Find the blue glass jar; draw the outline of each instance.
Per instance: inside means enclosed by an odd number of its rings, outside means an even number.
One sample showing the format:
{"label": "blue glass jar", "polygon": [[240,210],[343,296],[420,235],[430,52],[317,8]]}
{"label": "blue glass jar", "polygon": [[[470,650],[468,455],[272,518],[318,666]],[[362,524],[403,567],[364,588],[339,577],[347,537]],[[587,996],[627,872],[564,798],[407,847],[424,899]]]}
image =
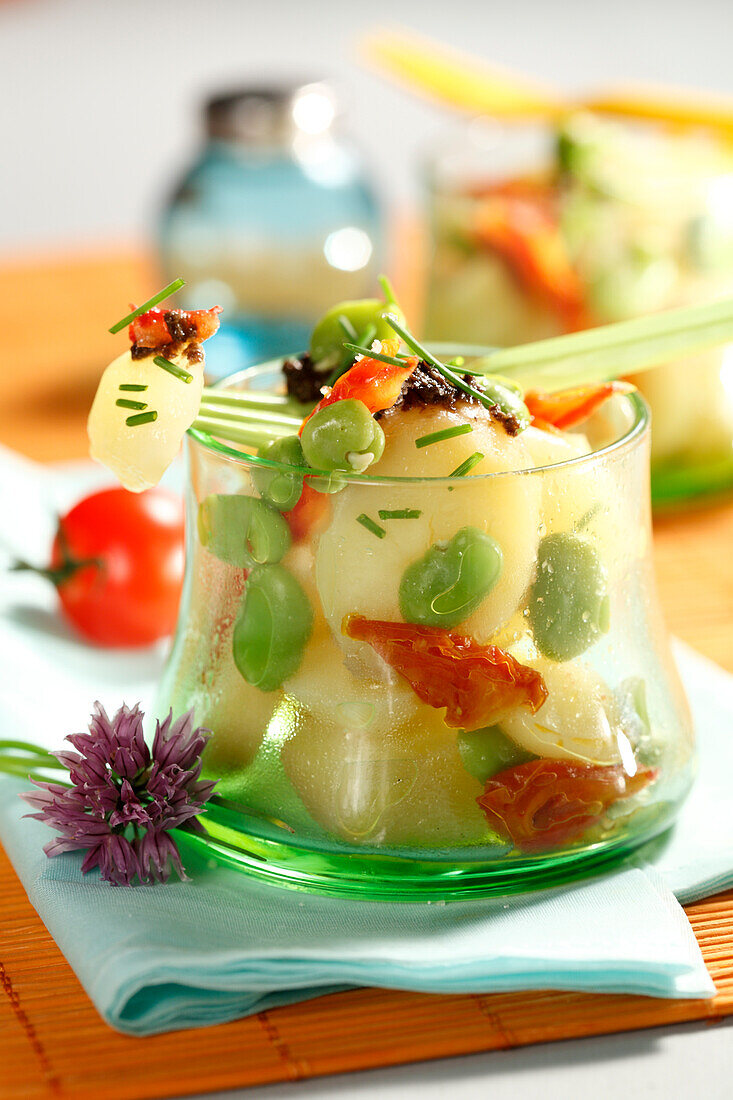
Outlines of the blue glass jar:
{"label": "blue glass jar", "polygon": [[206,352],[209,375],[218,377],[253,363],[307,346],[312,320],[339,299],[358,298],[372,293],[380,260],[380,208],[354,149],[336,133],[337,105],[331,88],[321,83],[278,88],[252,88],[210,100],[206,107],[207,144],[198,160],[185,174],[162,215],[159,238],[163,268],[169,277],[184,276],[187,284],[179,299],[184,308],[216,302],[224,306],[226,321]]}

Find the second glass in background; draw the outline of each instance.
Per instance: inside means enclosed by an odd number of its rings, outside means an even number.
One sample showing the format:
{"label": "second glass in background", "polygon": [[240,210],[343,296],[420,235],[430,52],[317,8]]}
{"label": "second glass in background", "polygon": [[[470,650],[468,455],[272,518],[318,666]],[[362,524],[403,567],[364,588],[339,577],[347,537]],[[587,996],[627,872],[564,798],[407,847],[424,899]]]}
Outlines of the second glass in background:
{"label": "second glass in background", "polygon": [[[537,126],[502,127],[480,118],[454,131],[431,161],[428,174],[432,242],[426,324],[427,337],[438,340],[461,338],[494,345],[511,345],[733,294],[733,149],[719,138],[701,132],[675,134],[647,125],[624,125],[588,115],[574,115],[556,130]],[[664,366],[635,379],[652,407],[652,487],[655,504],[673,503],[733,486],[733,352],[726,346]]]}

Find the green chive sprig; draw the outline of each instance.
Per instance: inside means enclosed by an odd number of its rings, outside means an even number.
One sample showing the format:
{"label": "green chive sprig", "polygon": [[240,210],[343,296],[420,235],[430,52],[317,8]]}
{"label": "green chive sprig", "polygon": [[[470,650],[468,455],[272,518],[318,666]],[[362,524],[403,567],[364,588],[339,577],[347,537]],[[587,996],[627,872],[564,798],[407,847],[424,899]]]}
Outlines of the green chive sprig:
{"label": "green chive sprig", "polygon": [[393,329],[412,350],[424,361],[430,364],[454,386],[481,403],[485,408],[490,409],[495,406],[495,402],[485,394],[464,381],[462,377],[453,370],[430,353],[398,320],[393,314],[385,313],[385,319]]}
{"label": "green chive sprig", "polygon": [[338,315],[338,322],[346,335],[350,340],[355,341],[359,338],[357,332],[349,318],[343,314]]}
{"label": "green chive sprig", "polygon": [[466,423],[453,426],[418,437],[415,441],[416,448],[420,449],[442,441],[447,440],[473,432],[473,426]]}
{"label": "green chive sprig", "polygon": [[485,456],[482,452],[476,451],[450,473],[449,477],[464,477],[469,473],[482,461]]}
{"label": "green chive sprig", "polygon": [[115,334],[119,332],[137,318],[183,287],[185,284],[185,280],[179,277],[169,284],[159,292],[136,309],[109,328],[110,333]]}
{"label": "green chive sprig", "polygon": [[126,424],[132,427],[154,422],[157,420],[158,414],[156,410],[151,410],[133,415],[126,418]]}
{"label": "green chive sprig", "polygon": [[148,386],[145,384],[122,384],[118,387],[120,391],[135,392],[143,392],[147,390]]}
{"label": "green chive sprig", "polygon": [[374,359],[395,366],[401,367],[406,369],[409,363],[403,358],[393,357],[380,352],[372,351],[367,347],[345,341],[344,347],[367,358]]}
{"label": "green chive sprig", "polygon": [[178,379],[186,383],[191,383],[193,380],[193,375],[164,357],[160,355],[156,355],[153,360],[154,363]]}
{"label": "green chive sprig", "polygon": [[386,529],[382,527],[367,515],[364,512],[357,517],[357,522],[363,526],[367,530],[377,537],[381,539],[386,536]]}
{"label": "green chive sprig", "polygon": [[116,406],[132,410],[143,410],[147,408],[147,404],[144,402],[133,400],[120,398],[115,401]]}
{"label": "green chive sprig", "polygon": [[422,514],[422,510],[405,508],[406,509],[388,510],[380,509],[378,512],[379,518],[383,520],[396,519],[418,519]]}

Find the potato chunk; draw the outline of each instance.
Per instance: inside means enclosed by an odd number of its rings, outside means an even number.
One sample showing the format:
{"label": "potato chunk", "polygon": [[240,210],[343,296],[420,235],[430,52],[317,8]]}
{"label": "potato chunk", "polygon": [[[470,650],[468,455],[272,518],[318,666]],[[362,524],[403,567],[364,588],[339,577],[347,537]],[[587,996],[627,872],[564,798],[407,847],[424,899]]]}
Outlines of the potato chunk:
{"label": "potato chunk", "polygon": [[[324,612],[335,636],[349,653],[358,652],[358,644],[341,638],[341,623],[348,613],[373,619],[400,620],[399,587],[406,568],[426,553],[436,542],[449,540],[463,527],[470,525],[491,536],[501,548],[503,563],[500,578],[476,610],[455,628],[485,644],[515,611],[530,580],[535,559],[540,518],[541,484],[532,477],[493,477],[470,476],[455,479],[451,486],[423,482],[350,485],[333,497],[332,521],[321,537],[316,556],[317,581]],[[474,472],[478,475],[524,468],[531,464],[521,436],[511,437],[482,410],[462,403],[457,410],[427,409],[396,410],[381,419],[386,439],[384,455],[371,469],[372,477],[445,477],[477,450],[485,456]],[[455,425],[471,424],[473,431],[420,449],[414,444],[419,437]],[[386,537],[379,539],[357,521],[363,512],[386,528]],[[379,510],[418,509],[420,517],[408,519],[380,519]]]}
{"label": "potato chunk", "polygon": [[[188,383],[155,364],[153,355],[135,360],[127,350],[104,370],[89,416],[88,429],[91,456],[111,470],[127,490],[141,492],[156,485],[178,452],[184,435],[198,414],[204,381],[204,361],[191,363],[182,351],[169,360],[193,377]],[[139,414],[137,410],[118,406],[116,402],[120,399],[138,401],[147,407],[143,412],[156,411],[157,417],[153,422],[129,425],[126,420]],[[134,391],[121,390],[120,385],[146,385],[146,390]]]}
{"label": "potato chunk", "polygon": [[497,842],[476,802],[482,785],[465,770],[458,748],[456,732],[445,727],[441,712],[418,703],[408,687],[394,675],[381,682],[354,676],[343,665],[341,652],[330,638],[320,645],[310,646],[301,670],[286,684],[287,704],[295,713],[294,734],[282,747],[283,768],[313,818],[328,831],[355,845],[424,846],[457,847]]}

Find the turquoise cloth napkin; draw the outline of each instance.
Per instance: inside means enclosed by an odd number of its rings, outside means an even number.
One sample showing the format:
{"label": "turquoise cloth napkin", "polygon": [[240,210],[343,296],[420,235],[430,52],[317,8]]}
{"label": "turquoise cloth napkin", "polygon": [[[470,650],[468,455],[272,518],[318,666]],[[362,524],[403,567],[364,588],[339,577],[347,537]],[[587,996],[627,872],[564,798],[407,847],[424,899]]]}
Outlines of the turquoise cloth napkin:
{"label": "turquoise cloth napkin", "polygon": [[[23,817],[18,780],[0,780],[0,837],[30,898],[102,1016],[115,1028],[137,1035],[222,1022],[279,1005],[358,985],[453,993],[545,988],[638,993],[663,997],[709,997],[714,990],[693,934],[677,899],[690,900],[733,884],[733,818],[729,806],[729,780],[733,767],[733,678],[683,646],[677,655],[699,729],[702,765],[698,783],[672,836],[643,861],[603,878],[542,894],[495,901],[401,906],[327,899],[266,886],[187,850],[186,861],[193,883],[116,890],[93,876],[81,877],[79,853],[47,860],[40,849],[52,831]],[[62,628],[52,613],[53,597],[35,577],[0,575],[0,736],[27,738],[57,748],[66,733],[84,728],[94,697],[113,709],[122,701],[151,700],[163,656],[159,650],[138,654],[91,651]],[[51,474],[0,453],[0,496],[10,486],[23,514],[14,518],[15,553],[31,554],[53,503],[63,505],[90,485],[89,471]]]}

